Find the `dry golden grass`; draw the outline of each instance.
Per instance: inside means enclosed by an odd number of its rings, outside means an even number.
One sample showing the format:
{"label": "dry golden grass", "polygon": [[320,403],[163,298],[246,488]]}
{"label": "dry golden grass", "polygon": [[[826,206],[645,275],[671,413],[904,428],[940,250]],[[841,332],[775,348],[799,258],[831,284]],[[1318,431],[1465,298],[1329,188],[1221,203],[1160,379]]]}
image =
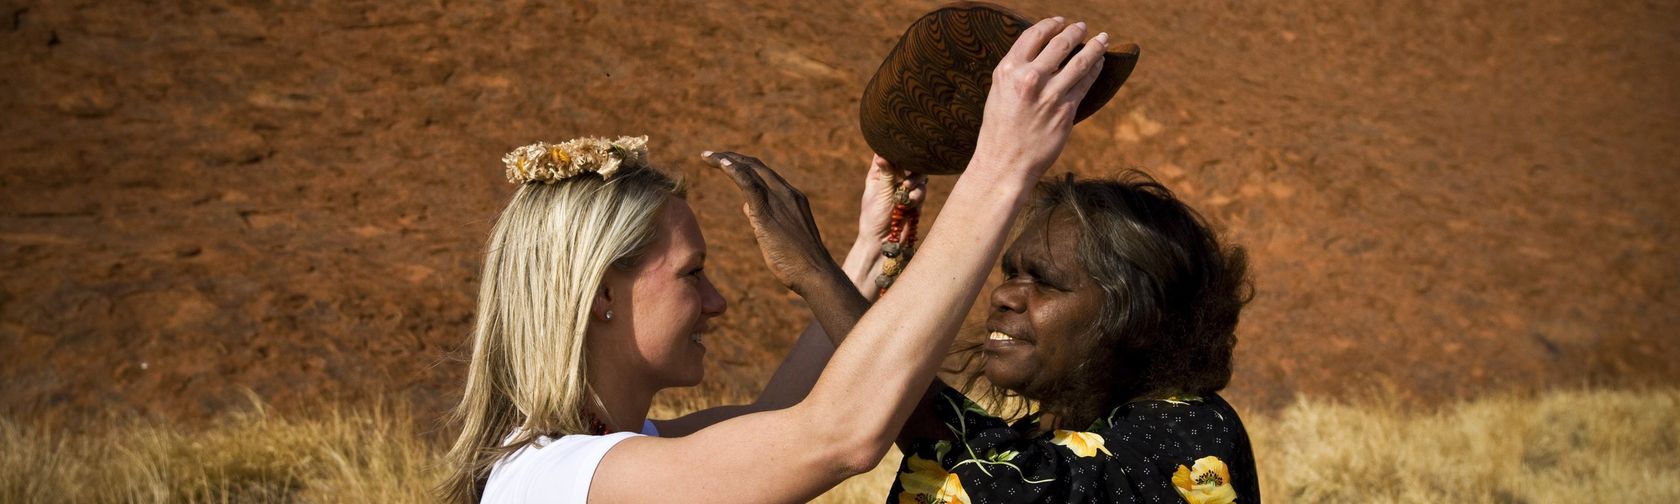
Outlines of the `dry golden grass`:
{"label": "dry golden grass", "polygon": [[1263,496],[1276,502],[1566,502],[1680,502],[1680,425],[1680,390],[1648,391],[1558,391],[1530,398],[1496,397],[1458,404],[1430,412],[1407,412],[1391,401],[1350,405],[1304,400],[1284,410],[1277,418],[1256,418],[1248,423],[1259,460]]}
{"label": "dry golden grass", "polygon": [[[1680,502],[1680,406],[1680,390],[1555,392],[1530,398],[1500,397],[1457,404],[1426,412],[1407,411],[1382,400],[1353,405],[1304,400],[1272,417],[1252,416],[1247,419],[1260,461],[1264,493],[1272,502]],[[438,475],[436,464],[442,450],[415,431],[412,415],[394,408],[346,409],[303,419],[271,414],[258,407],[195,430],[135,422],[110,426],[98,432],[72,432],[13,419],[0,420],[0,502],[430,502],[427,492]],[[896,453],[869,474],[851,479],[818,502],[881,502],[897,462]]]}
{"label": "dry golden grass", "polygon": [[75,432],[0,418],[0,502],[16,503],[157,502],[428,502],[427,491],[437,476],[435,464],[442,450],[423,441],[406,411],[391,408],[347,409],[301,420],[269,414],[259,406],[250,411],[231,415],[201,429],[182,429],[139,422],[111,426],[98,432]]}

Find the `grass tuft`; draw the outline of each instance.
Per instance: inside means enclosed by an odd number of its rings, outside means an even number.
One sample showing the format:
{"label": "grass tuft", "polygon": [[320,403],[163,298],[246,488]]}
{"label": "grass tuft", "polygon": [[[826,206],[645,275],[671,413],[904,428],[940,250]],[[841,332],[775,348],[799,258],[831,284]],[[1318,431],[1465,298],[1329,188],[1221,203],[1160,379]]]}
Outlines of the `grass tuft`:
{"label": "grass tuft", "polygon": [[[1273,502],[1680,502],[1680,453],[1680,390],[1646,391],[1559,391],[1532,397],[1500,396],[1450,405],[1430,411],[1411,411],[1390,400],[1341,403],[1304,399],[1273,416],[1246,417],[1259,459],[1263,492]],[[432,502],[428,491],[440,476],[441,447],[416,430],[413,416],[401,408],[341,408],[299,418],[269,413],[259,404],[250,411],[233,414],[196,429],[134,421],[113,423],[91,431],[0,417],[0,502],[36,503],[83,502]],[[852,478],[817,502],[883,502],[899,457],[894,452],[872,473]]]}
{"label": "grass tuft", "polygon": [[260,406],[252,411],[232,414],[200,429],[186,429],[135,421],[110,426],[98,432],[72,432],[56,427],[0,418],[0,446],[7,447],[0,456],[0,502],[59,503],[106,502],[177,502],[200,503],[249,502],[430,502],[426,492],[438,477],[436,464],[442,450],[423,441],[406,411],[393,408],[339,409],[316,418],[296,419],[270,414]]}
{"label": "grass tuft", "polygon": [[1302,399],[1273,418],[1259,418],[1249,424],[1260,466],[1263,496],[1282,502],[1680,502],[1680,467],[1671,462],[1680,458],[1680,390],[1649,391],[1558,391],[1531,397],[1502,396],[1461,403],[1426,412],[1406,411],[1392,402],[1367,401],[1350,405]]}

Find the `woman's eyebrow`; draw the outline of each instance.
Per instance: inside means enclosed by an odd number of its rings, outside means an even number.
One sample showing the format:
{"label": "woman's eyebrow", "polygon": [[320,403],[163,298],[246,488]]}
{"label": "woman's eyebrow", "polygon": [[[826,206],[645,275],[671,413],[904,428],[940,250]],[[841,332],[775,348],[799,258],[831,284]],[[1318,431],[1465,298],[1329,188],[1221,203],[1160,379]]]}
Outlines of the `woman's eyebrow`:
{"label": "woman's eyebrow", "polygon": [[1032,260],[1028,260],[1027,269],[1036,277],[1051,279],[1055,277],[1055,270],[1046,261]]}
{"label": "woman's eyebrow", "polygon": [[1066,269],[1059,266],[1057,262],[1047,257],[1036,257],[1027,260],[1027,268],[1037,276],[1044,277],[1049,280],[1060,280],[1066,278]]}
{"label": "woman's eyebrow", "polygon": [[705,251],[699,251],[689,254],[681,264],[685,267],[703,265],[707,255]]}

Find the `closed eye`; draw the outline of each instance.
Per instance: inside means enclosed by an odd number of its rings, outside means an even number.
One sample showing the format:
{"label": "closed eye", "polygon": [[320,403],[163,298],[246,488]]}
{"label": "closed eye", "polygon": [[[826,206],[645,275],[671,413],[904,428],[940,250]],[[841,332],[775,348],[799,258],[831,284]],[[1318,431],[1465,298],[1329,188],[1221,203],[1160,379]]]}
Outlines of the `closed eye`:
{"label": "closed eye", "polygon": [[1024,277],[1030,280],[1030,275],[1013,268],[1004,268],[1004,277],[1006,281],[1012,281],[1024,278]]}
{"label": "closed eye", "polygon": [[1054,290],[1061,290],[1059,285],[1049,280],[1047,275],[1044,274],[1043,271],[1036,268],[1029,268],[1029,275],[1035,283]]}

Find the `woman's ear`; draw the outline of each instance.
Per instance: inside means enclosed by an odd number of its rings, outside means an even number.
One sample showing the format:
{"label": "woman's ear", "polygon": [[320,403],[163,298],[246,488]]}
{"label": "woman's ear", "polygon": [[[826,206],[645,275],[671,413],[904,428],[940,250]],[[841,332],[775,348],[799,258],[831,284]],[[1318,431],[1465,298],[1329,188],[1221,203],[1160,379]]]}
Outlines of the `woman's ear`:
{"label": "woman's ear", "polygon": [[612,321],[617,315],[613,309],[612,303],[613,299],[613,287],[607,282],[603,281],[599,287],[591,303],[592,309],[591,315],[594,320],[601,321]]}

